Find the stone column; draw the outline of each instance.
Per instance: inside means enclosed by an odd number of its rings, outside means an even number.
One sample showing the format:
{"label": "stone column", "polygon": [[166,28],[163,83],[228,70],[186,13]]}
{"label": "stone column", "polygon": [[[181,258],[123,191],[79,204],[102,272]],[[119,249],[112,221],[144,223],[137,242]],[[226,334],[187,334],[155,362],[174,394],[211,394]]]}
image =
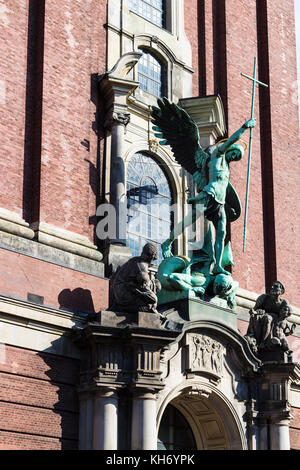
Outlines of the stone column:
{"label": "stone column", "polygon": [[147,390],[134,391],[132,413],[132,437],[131,435],[132,442],[131,446],[132,450],[156,450],[157,448],[156,414],[156,393]]}
{"label": "stone column", "polygon": [[268,423],[266,419],[260,419],[258,422],[258,432],[257,437],[258,435],[257,444],[257,449],[260,450],[268,450],[269,448],[269,430]]}
{"label": "stone column", "polygon": [[270,423],[270,446],[271,450],[290,450],[290,440],[289,423],[290,423],[289,419],[285,419],[278,422]]}
{"label": "stone column", "polygon": [[292,416],[290,409],[290,403],[289,396],[291,383],[299,380],[300,376],[300,368],[298,364],[281,362],[273,362],[265,363],[260,367],[260,371],[258,391],[258,411],[259,435],[259,450],[290,450],[290,431],[289,427]]}
{"label": "stone column", "polygon": [[101,389],[95,392],[94,405],[94,414],[93,437],[93,450],[117,450],[118,446],[118,398],[115,387],[101,387]]}
{"label": "stone column", "polygon": [[115,242],[122,244],[126,244],[126,201],[125,178],[125,166],[123,156],[123,147],[125,128],[130,120],[130,113],[118,111],[117,112],[113,112],[111,124],[111,161],[110,184],[110,203],[115,207],[116,215],[116,238]]}
{"label": "stone column", "polygon": [[140,57],[142,53],[132,52],[121,57],[113,69],[100,77],[99,82],[100,92],[104,102],[105,112],[105,121],[107,153],[107,157],[108,165],[106,169],[106,174],[110,176],[105,179],[104,190],[107,201],[114,207],[116,220],[115,227],[115,234],[111,234],[104,255],[104,261],[107,269],[106,276],[109,277],[117,268],[131,256],[131,251],[126,245],[126,211],[125,168],[123,148],[125,128],[130,119],[130,114],[128,110],[128,96],[133,93],[139,84],[133,80],[127,79],[128,74]]}

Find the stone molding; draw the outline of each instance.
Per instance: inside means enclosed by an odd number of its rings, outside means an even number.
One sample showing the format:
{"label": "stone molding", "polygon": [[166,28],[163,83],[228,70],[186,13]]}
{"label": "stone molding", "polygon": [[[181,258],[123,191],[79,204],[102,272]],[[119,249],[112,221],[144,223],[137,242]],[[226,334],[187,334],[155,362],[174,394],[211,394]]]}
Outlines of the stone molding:
{"label": "stone molding", "polygon": [[11,211],[1,208],[0,209],[0,231],[10,233],[22,237],[29,239],[33,239],[35,234],[33,230],[29,227],[29,224],[24,221],[19,215]]}
{"label": "stone molding", "polygon": [[27,239],[10,233],[0,231],[0,248],[24,255],[33,258],[80,272],[102,278],[104,277],[104,264],[96,260],[78,255],[52,246],[43,244],[36,241]]}
{"label": "stone molding", "polygon": [[179,105],[188,113],[198,126],[201,139],[201,143],[203,147],[207,147],[209,145],[213,145],[218,138],[223,136],[226,132],[225,115],[222,101],[219,95],[211,95],[211,96],[192,98],[184,98],[179,100]]}
{"label": "stone molding", "polygon": [[30,225],[35,232],[35,236],[37,241],[43,244],[84,257],[97,261],[101,261],[103,257],[102,253],[99,252],[96,245],[95,245],[86,237],[64,229],[59,228],[44,222],[37,222]]}
{"label": "stone molding", "polygon": [[56,354],[62,354],[68,357],[79,359],[80,355],[79,351],[71,339],[71,332],[75,327],[79,328],[85,324],[86,320],[75,314],[61,310],[7,297],[0,295],[0,345],[5,344],[38,351],[50,352]]}

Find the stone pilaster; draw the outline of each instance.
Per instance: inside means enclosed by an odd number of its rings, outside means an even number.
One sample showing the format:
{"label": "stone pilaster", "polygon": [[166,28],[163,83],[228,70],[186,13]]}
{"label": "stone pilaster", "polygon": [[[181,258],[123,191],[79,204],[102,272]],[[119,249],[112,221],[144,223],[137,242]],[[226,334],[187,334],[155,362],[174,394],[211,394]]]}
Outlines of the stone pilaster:
{"label": "stone pilaster", "polygon": [[289,428],[290,422],[292,417],[289,399],[290,390],[290,386],[292,382],[300,379],[300,368],[299,364],[287,363],[265,363],[260,369],[260,376],[257,377],[258,383],[258,407],[257,420],[259,432],[258,450],[290,450]]}
{"label": "stone pilaster", "polygon": [[225,116],[222,101],[219,95],[212,95],[210,96],[181,99],[179,103],[182,108],[185,109],[195,122],[197,124],[201,138],[201,144],[203,148],[215,144],[216,140],[224,135],[226,131]]}

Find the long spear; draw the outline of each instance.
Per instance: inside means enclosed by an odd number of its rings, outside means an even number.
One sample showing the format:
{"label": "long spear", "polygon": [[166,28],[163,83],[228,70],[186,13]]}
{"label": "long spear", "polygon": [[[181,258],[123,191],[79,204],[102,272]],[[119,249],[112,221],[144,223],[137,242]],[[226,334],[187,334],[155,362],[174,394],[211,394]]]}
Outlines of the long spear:
{"label": "long spear", "polygon": [[[250,180],[251,162],[252,150],[252,142],[253,128],[250,128],[249,146],[248,163],[247,177],[246,196],[245,206],[244,223],[243,246],[243,252],[245,252],[246,242],[247,225],[248,205],[249,194]],[[257,80],[256,81],[256,76],[257,60],[255,56],[254,61],[254,68],[253,77],[250,77],[242,73],[240,74],[248,79],[253,81],[252,94],[251,115],[251,119],[253,119],[254,115],[255,96],[256,84],[261,85],[268,88],[268,85]]]}

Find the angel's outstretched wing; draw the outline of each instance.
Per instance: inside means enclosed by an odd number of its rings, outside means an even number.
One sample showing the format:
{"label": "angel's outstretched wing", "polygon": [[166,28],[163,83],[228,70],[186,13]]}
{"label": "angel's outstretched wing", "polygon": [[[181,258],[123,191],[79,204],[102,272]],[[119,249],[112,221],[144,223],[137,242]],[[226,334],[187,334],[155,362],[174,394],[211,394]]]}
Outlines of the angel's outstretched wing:
{"label": "angel's outstretched wing", "polygon": [[158,107],[152,106],[151,118],[154,124],[153,128],[155,132],[155,136],[164,139],[159,143],[162,145],[170,145],[176,160],[180,165],[193,175],[198,187],[198,182],[206,180],[204,184],[199,185],[203,187],[207,184],[205,175],[206,169],[206,164],[209,157],[200,146],[200,138],[198,129],[196,124],[186,111],[175,104],[169,102],[167,98],[158,99]]}

